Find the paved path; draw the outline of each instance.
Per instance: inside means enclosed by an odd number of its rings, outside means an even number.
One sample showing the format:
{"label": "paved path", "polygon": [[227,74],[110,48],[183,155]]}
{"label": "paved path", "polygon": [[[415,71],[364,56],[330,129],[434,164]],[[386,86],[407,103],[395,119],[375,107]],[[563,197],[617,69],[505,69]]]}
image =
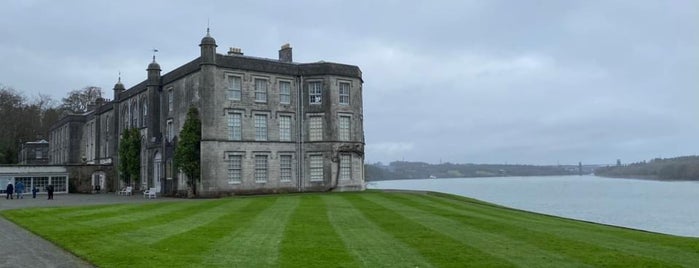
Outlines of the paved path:
{"label": "paved path", "polygon": [[[94,266],[59,247],[1,217],[0,218],[0,267],[94,267]],[[0,199],[0,210],[34,207],[69,206],[97,204],[138,203],[148,202],[171,201],[183,200],[170,198],[144,199],[142,195],[126,196],[117,196],[113,194],[56,194],[53,200],[47,200],[45,195],[39,195],[36,199],[32,199],[30,194],[23,199],[6,200],[3,195]]]}

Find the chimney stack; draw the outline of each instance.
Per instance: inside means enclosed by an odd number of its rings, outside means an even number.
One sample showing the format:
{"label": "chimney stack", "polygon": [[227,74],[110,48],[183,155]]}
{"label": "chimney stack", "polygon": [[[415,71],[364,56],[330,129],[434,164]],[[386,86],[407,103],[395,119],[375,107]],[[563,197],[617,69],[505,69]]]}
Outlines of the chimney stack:
{"label": "chimney stack", "polygon": [[228,53],[227,52],[228,56],[240,55],[244,55],[243,54],[240,48],[238,48],[230,47]]}
{"label": "chimney stack", "polygon": [[288,43],[287,43],[283,45],[282,45],[280,50],[279,51],[279,61],[284,62],[290,63],[293,61],[292,56],[292,49]]}

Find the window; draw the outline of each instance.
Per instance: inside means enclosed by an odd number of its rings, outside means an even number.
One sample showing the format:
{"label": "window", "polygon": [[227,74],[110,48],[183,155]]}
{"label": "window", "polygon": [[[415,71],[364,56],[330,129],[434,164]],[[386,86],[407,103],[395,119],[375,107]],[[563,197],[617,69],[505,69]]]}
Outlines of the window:
{"label": "window", "polygon": [[255,115],[254,117],[255,131],[255,140],[260,141],[266,141],[267,139],[267,115]]}
{"label": "window", "polygon": [[132,108],[131,116],[132,118],[132,122],[131,126],[135,128],[139,127],[139,124],[138,119],[140,114],[138,110],[138,104],[137,102],[133,102],[131,106]]}
{"label": "window", "polygon": [[268,174],[267,169],[268,171],[268,156],[266,155],[255,155],[254,161],[255,171],[255,182],[267,182]]}
{"label": "window", "polygon": [[255,101],[258,102],[267,102],[267,80],[263,79],[254,79],[255,87]]}
{"label": "window", "polygon": [[173,89],[169,89],[168,92],[168,111],[173,111],[173,104],[174,100]]}
{"label": "window", "polygon": [[241,183],[242,181],[242,155],[233,154],[229,154],[228,159],[229,163],[228,172],[228,177],[229,183]]}
{"label": "window", "polygon": [[350,139],[351,121],[351,117],[349,116],[339,116],[339,137],[338,137],[340,141],[349,141]]}
{"label": "window", "polygon": [[309,124],[309,140],[312,141],[321,141],[323,138],[323,130],[322,117],[317,116],[315,117],[310,117]]}
{"label": "window", "polygon": [[172,141],[173,137],[174,139],[174,134],[173,123],[172,119],[168,119],[170,120],[167,120],[166,133],[166,140],[168,141]]}
{"label": "window", "polygon": [[339,104],[344,105],[349,105],[350,103],[350,84],[348,83],[340,83],[339,86]]}
{"label": "window", "polygon": [[322,181],[323,179],[323,156],[321,155],[311,155],[310,158],[310,180],[313,181]]}
{"label": "window", "polygon": [[142,116],[141,123],[143,127],[146,127],[147,117],[147,103],[145,98],[141,100],[142,106]]}
{"label": "window", "polygon": [[344,180],[351,179],[351,165],[352,167],[351,159],[351,155],[349,154],[343,154],[341,155],[340,156],[340,170],[339,179]]}
{"label": "window", "polygon": [[36,149],[35,152],[36,159],[41,159],[43,156],[41,149]]}
{"label": "window", "polygon": [[281,155],[280,158],[280,181],[286,182],[291,181],[292,173],[292,156],[290,155]]}
{"label": "window", "polygon": [[227,77],[228,83],[227,96],[229,100],[240,100],[241,98],[241,94],[242,86],[241,77],[235,76],[229,76]]}
{"label": "window", "polygon": [[241,140],[242,138],[242,115],[239,113],[229,112],[228,115],[229,140]]}
{"label": "window", "polygon": [[280,116],[279,119],[279,128],[280,134],[279,132],[280,137],[280,141],[291,141],[291,116]]}
{"label": "window", "polygon": [[106,157],[110,156],[109,151],[110,143],[109,145],[110,133],[109,129],[111,122],[109,115],[106,116],[105,135],[105,157]]}
{"label": "window", "polygon": [[53,185],[55,193],[56,192],[67,192],[66,185],[67,187],[67,177],[63,176],[52,176],[50,180],[50,184]]}
{"label": "window", "polygon": [[291,100],[291,94],[290,96],[291,88],[291,83],[287,81],[280,81],[279,84],[280,104],[290,104]]}
{"label": "window", "polygon": [[129,124],[130,120],[129,119],[128,106],[125,105],[124,107],[125,109],[123,113],[122,112],[123,125],[123,129],[126,129],[130,128]]}
{"label": "window", "polygon": [[309,94],[310,98],[309,103],[312,104],[321,104],[322,102],[322,84],[319,80],[318,82],[310,82],[309,85]]}

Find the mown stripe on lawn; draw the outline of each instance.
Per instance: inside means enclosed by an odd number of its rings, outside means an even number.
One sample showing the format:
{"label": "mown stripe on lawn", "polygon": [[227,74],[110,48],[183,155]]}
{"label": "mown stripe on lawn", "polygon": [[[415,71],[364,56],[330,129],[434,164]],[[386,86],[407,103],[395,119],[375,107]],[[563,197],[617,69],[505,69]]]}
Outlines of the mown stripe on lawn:
{"label": "mown stripe on lawn", "polygon": [[[184,208],[172,211],[168,213],[155,215],[135,221],[123,223],[118,223],[106,224],[102,227],[86,228],[80,225],[75,225],[58,228],[52,227],[49,229],[45,236],[51,239],[59,238],[54,242],[78,250],[83,250],[77,254],[90,252],[93,254],[98,254],[102,252],[94,252],[91,248],[102,248],[106,252],[115,251],[119,251],[123,248],[140,248],[143,244],[133,243],[133,237],[124,234],[152,226],[172,222],[181,219],[190,218],[193,214],[211,209],[226,204],[217,199],[216,201],[200,202],[192,202],[195,206],[190,206],[190,204],[183,204]],[[141,211],[122,215],[126,218],[148,212]],[[103,234],[111,237],[114,239],[107,240],[99,239]],[[134,206],[134,211],[139,211],[138,206]],[[55,236],[51,234],[57,234],[60,236]]]}
{"label": "mown stripe on lawn", "polygon": [[481,219],[472,216],[460,215],[444,210],[442,206],[433,206],[421,204],[413,199],[415,195],[397,194],[390,194],[374,198],[385,200],[390,200],[411,208],[410,210],[405,210],[405,214],[415,215],[424,214],[433,221],[424,223],[431,224],[447,219],[478,228],[485,232],[492,232],[499,233],[541,248],[569,256],[572,261],[577,260],[594,266],[631,266],[635,267],[646,266],[666,266],[670,264],[639,255],[625,253],[614,249],[601,247],[597,245],[584,242],[577,239],[566,239],[549,233],[530,230],[505,221],[497,221]]}
{"label": "mown stripe on lawn", "polygon": [[127,210],[131,207],[127,204],[117,204],[115,205],[99,205],[80,207],[70,207],[58,209],[51,210],[51,212],[54,217],[65,219],[78,219],[91,217],[95,218],[95,217],[99,218],[103,215],[107,215],[110,213],[116,213]]}
{"label": "mown stripe on lawn", "polygon": [[319,195],[313,194],[309,194],[301,197],[300,204],[293,213],[286,226],[283,239],[281,245],[281,250],[279,258],[281,267],[356,267],[361,265],[348,253],[342,240],[330,224],[327,215],[327,208],[324,202],[321,200]]}
{"label": "mown stripe on lawn", "polygon": [[[640,256],[649,257],[666,262],[689,266],[695,266],[699,261],[699,250],[695,249],[699,243],[699,239],[686,238],[690,241],[694,239],[693,248],[682,247],[678,245],[666,245],[655,242],[662,235],[645,233],[618,228],[582,222],[577,222],[564,219],[540,215],[535,215],[548,220],[532,222],[515,216],[499,218],[485,208],[474,210],[469,209],[470,203],[459,203],[457,200],[428,195],[413,195],[409,198],[415,201],[426,200],[421,202],[432,202],[427,204],[442,207],[450,212],[457,213],[462,215],[498,221],[509,219],[508,223],[532,230],[553,234],[564,238],[578,240]],[[654,236],[655,240],[646,242],[647,239],[636,239],[619,234],[622,233],[634,233],[641,237]],[[680,240],[673,237],[672,241]],[[593,225],[595,228],[588,227]]]}
{"label": "mown stripe on lawn", "polygon": [[433,267],[419,252],[387,233],[382,232],[380,228],[370,221],[344,197],[347,194],[339,195],[325,195],[321,197],[328,207],[328,218],[335,231],[339,234],[345,244],[348,251],[366,267]]}
{"label": "mown stripe on lawn", "polygon": [[288,221],[290,216],[299,204],[300,197],[296,196],[284,196],[277,199],[274,204],[260,213],[253,219],[245,223],[245,227],[236,229],[220,239],[204,254],[205,258],[201,261],[205,266],[216,267],[265,267],[276,266],[278,262],[280,244],[283,237],[285,227]]}
{"label": "mown stripe on lawn", "polygon": [[347,199],[357,208],[362,212],[364,216],[372,221],[377,225],[385,232],[390,234],[421,253],[426,258],[435,266],[442,267],[462,267],[466,266],[475,267],[491,267],[495,266],[502,267],[511,267],[515,265],[506,260],[492,255],[477,248],[468,245],[456,240],[449,236],[436,231],[421,224],[416,222],[395,210],[386,208],[380,201],[376,202],[371,200],[372,192],[360,195],[353,195],[347,196]]}
{"label": "mown stripe on lawn", "polygon": [[172,213],[176,213],[181,210],[191,207],[200,206],[199,201],[192,201],[190,202],[169,202],[155,203],[136,207],[130,206],[128,210],[118,210],[120,211],[104,214],[99,217],[89,218],[83,221],[74,220],[87,227],[103,227],[116,224],[124,224],[149,219],[161,215]]}
{"label": "mown stripe on lawn", "polygon": [[161,223],[157,225],[147,226],[128,232],[122,233],[121,236],[129,239],[133,242],[144,244],[152,244],[164,239],[180,234],[212,222],[223,216],[244,206],[252,201],[249,199],[242,199],[231,202],[225,202],[219,205],[213,206],[209,209],[203,209],[193,213],[187,217]]}
{"label": "mown stripe on lawn", "polygon": [[[460,222],[421,210],[414,204],[403,203],[389,198],[385,198],[394,194],[387,194],[381,196],[373,195],[365,197],[387,208],[395,211],[405,217],[411,220],[462,243],[469,246],[477,248],[494,256],[505,259],[518,266],[529,267],[584,267],[585,263],[573,261],[567,256],[543,249],[529,243],[512,238],[497,232],[485,232],[476,226]],[[419,194],[405,194],[412,198]]]}
{"label": "mown stripe on lawn", "polygon": [[[88,260],[101,267],[107,264],[114,264],[114,267],[139,267],[172,266],[177,267],[193,265],[206,256],[201,253],[210,248],[213,243],[221,237],[223,229],[227,233],[228,228],[212,230],[207,230],[209,225],[220,227],[230,224],[231,217],[243,211],[250,212],[255,215],[273,204],[275,199],[269,198],[262,198],[258,199],[230,199],[210,201],[203,201],[202,204],[208,204],[213,210],[220,210],[221,215],[216,215],[216,219],[211,221],[205,218],[209,215],[188,215],[192,217],[204,220],[208,223],[167,237],[152,244],[140,243],[136,242],[133,235],[111,240],[90,252]],[[170,233],[169,228],[178,229],[183,227],[176,224],[163,225],[163,233]],[[125,233],[119,233],[114,236],[121,236]],[[206,236],[201,233],[210,231]],[[142,230],[136,226],[135,231]],[[210,209],[202,208],[202,212]],[[126,247],[130,251],[123,251]],[[148,225],[142,228],[149,228]]]}

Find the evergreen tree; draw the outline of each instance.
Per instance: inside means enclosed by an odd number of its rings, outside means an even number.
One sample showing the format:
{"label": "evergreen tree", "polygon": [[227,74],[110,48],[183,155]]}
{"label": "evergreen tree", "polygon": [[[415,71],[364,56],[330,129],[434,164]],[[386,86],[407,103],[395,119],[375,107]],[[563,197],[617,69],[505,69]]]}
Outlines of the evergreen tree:
{"label": "evergreen tree", "polygon": [[132,182],[138,185],[140,170],[140,134],[137,128],[131,128],[124,131],[120,140],[118,152],[119,154],[119,171],[124,182],[128,184]]}
{"label": "evergreen tree", "polygon": [[187,177],[187,182],[189,189],[188,195],[192,197],[197,195],[196,188],[200,173],[200,154],[201,132],[201,123],[199,116],[198,109],[194,107],[190,107],[187,114],[187,117],[179,136],[179,140],[175,149],[174,160],[175,167],[183,172]]}

